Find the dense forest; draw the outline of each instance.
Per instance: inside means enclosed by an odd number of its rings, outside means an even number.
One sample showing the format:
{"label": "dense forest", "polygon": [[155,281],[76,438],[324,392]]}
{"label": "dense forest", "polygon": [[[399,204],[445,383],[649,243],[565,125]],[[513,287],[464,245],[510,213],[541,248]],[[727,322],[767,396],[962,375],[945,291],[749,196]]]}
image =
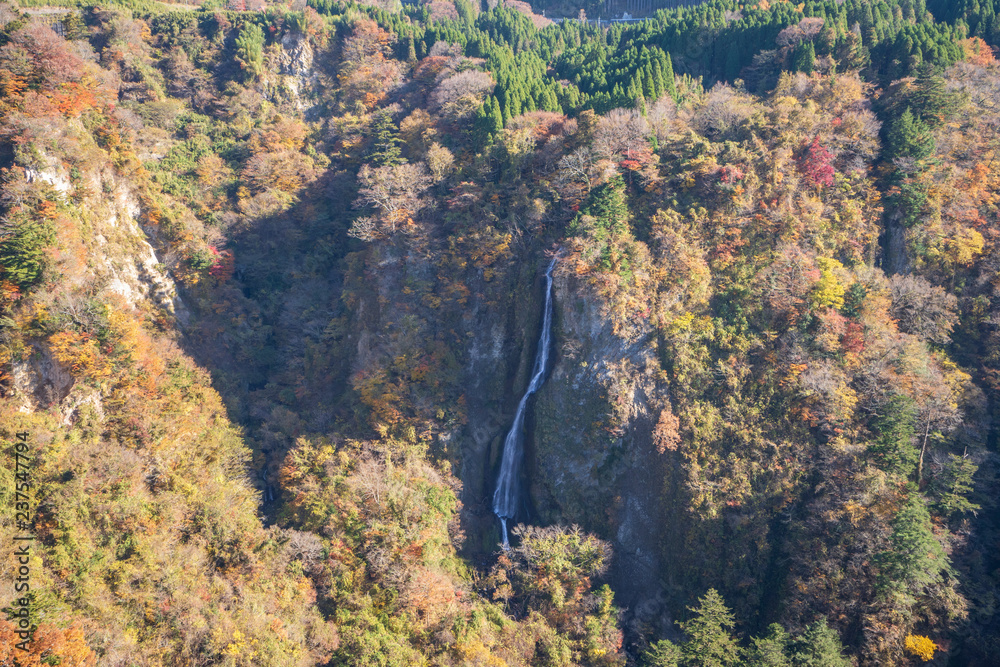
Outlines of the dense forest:
{"label": "dense forest", "polygon": [[[271,666],[822,667],[997,664],[1000,646],[1000,518],[996,423],[1000,413],[1000,3],[995,0],[718,0],[658,10],[648,20],[599,26],[576,17],[600,4],[475,0],[191,3],[69,0],[0,5],[0,531],[3,537],[0,666]],[[505,436],[532,373],[552,257],[553,343],[545,381],[528,403],[521,497],[507,550],[491,503]]]}

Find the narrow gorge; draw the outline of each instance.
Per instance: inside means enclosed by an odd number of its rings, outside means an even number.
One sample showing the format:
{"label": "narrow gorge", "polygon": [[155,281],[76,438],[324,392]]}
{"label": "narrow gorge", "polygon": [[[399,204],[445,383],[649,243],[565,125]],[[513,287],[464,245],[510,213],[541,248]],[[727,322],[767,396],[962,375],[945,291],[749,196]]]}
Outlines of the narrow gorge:
{"label": "narrow gorge", "polygon": [[[56,0],[44,8],[0,2],[0,452],[1,582],[30,571],[30,596],[8,588],[5,606],[25,616],[0,620],[0,665],[301,667],[993,667],[1000,642],[1000,502],[997,415],[1000,419],[1000,107],[1000,0],[672,1],[647,19],[607,24],[542,16],[584,16],[597,6],[572,0],[521,2],[338,0],[161,3],[156,0]],[[28,500],[14,498],[14,482],[31,486]],[[14,550],[30,542],[28,565]]]}

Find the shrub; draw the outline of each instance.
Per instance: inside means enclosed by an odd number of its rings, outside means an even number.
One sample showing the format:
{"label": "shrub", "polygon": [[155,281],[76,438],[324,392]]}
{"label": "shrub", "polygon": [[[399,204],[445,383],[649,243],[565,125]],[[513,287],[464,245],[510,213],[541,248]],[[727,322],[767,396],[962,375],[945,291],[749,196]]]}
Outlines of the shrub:
{"label": "shrub", "polygon": [[925,662],[932,660],[934,655],[935,650],[939,648],[936,643],[929,638],[924,636],[908,634],[905,639],[904,645],[907,652]]}
{"label": "shrub", "polygon": [[45,250],[55,242],[55,230],[46,218],[17,214],[10,218],[0,226],[0,267],[3,279],[25,290],[39,283],[43,277],[49,261]]}

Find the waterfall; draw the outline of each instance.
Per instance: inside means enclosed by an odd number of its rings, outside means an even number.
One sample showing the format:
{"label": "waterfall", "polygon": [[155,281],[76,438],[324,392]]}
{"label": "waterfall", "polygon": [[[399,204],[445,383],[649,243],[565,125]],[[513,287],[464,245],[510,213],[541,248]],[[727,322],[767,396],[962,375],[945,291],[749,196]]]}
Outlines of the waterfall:
{"label": "waterfall", "polygon": [[520,468],[523,457],[524,427],[525,412],[529,397],[537,391],[543,383],[551,345],[552,303],[552,275],[558,256],[552,258],[546,272],[546,292],[542,327],[530,382],[518,405],[513,424],[505,439],[500,470],[497,480],[492,509],[501,521],[504,548],[509,548],[506,521],[513,518],[517,511],[519,498],[518,487]]}

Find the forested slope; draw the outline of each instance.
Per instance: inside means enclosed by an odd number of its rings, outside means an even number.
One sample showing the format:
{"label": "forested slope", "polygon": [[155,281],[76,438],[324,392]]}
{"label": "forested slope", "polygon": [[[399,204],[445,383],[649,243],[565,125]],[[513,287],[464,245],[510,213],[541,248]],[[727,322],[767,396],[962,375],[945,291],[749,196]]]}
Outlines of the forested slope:
{"label": "forested slope", "polygon": [[[15,438],[27,431],[34,487],[30,609],[35,629],[29,653],[17,649],[16,620],[0,623],[0,660],[9,665],[824,665],[993,664],[999,644],[995,408],[1000,382],[997,285],[1000,86],[992,3],[714,1],[605,29],[572,20],[553,25],[521,3],[487,9],[461,0],[394,7],[311,0],[308,7],[237,11],[117,5],[83,7],[60,19],[65,38],[10,6],[0,6],[0,426],[4,444],[3,581],[16,580]],[[542,310],[541,272],[556,252],[554,363],[529,412],[524,504],[509,552],[502,552],[490,498],[503,439],[531,371]],[[11,587],[3,606],[23,606]]]}

